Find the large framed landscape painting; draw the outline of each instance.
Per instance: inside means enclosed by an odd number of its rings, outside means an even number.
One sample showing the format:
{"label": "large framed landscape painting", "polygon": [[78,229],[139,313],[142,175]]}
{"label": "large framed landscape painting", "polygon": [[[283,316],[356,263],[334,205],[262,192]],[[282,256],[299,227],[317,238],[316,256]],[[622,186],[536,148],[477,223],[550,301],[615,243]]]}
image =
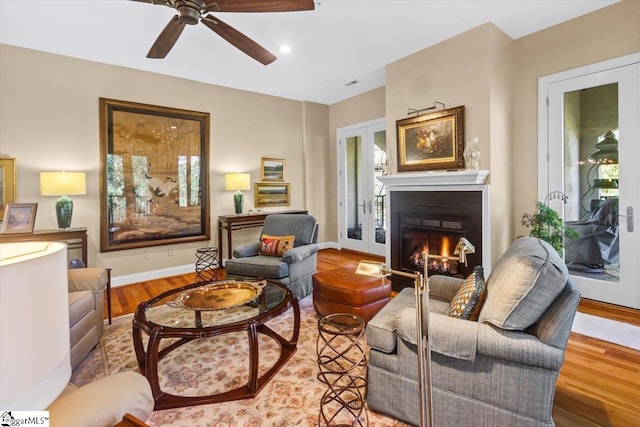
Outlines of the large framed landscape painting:
{"label": "large framed landscape painting", "polygon": [[396,121],[397,135],[398,163],[398,171],[458,170],[464,168],[464,106],[446,109],[410,118]]}
{"label": "large framed landscape painting", "polygon": [[208,164],[210,114],[206,113],[109,99],[100,98],[101,199],[101,252],[111,251],[203,240],[210,240]]}

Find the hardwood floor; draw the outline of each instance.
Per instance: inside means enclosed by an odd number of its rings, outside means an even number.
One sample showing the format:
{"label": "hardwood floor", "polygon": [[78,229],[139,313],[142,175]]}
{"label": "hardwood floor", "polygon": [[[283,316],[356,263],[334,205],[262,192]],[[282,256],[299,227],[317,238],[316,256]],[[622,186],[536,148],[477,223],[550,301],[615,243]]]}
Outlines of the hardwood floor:
{"label": "hardwood floor", "polygon": [[[558,379],[555,396],[553,414],[556,425],[560,427],[587,426],[640,426],[640,351],[634,350],[571,332],[565,358],[565,362]],[[112,311],[114,317],[134,312],[138,304],[165,291],[193,283],[196,274],[183,275],[112,288]],[[596,315],[640,326],[640,311],[587,300],[580,302],[579,311]],[[354,270],[360,259],[381,260],[381,258],[350,252],[327,249],[320,251],[318,259],[318,270],[345,269]]]}

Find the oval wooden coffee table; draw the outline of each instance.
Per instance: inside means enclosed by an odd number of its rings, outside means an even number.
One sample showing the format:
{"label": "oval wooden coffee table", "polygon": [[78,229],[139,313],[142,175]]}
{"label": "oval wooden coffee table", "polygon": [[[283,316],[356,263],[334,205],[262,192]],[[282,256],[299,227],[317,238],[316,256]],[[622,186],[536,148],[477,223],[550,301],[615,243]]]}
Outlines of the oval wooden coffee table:
{"label": "oval wooden coffee table", "polygon": [[[140,371],[148,378],[154,398],[155,410],[244,399],[255,397],[296,351],[300,322],[300,311],[297,299],[287,287],[278,283],[262,282],[259,286],[247,281],[238,282],[226,280],[207,283],[197,283],[163,293],[156,297],[142,303],[137,307],[133,321],[133,342]],[[234,389],[211,395],[181,396],[169,393],[161,389],[158,370],[158,362],[169,353],[192,340],[212,337],[238,331],[247,331],[249,346],[249,372],[247,384]],[[259,377],[259,334],[264,334],[274,339],[280,346],[280,357],[263,375]],[[293,329],[291,339],[286,339],[264,323],[286,312],[290,306],[293,310]],[[160,344],[163,339],[173,339],[170,345],[161,348]],[[143,335],[149,336],[145,346]],[[220,366],[223,371],[227,366]]]}

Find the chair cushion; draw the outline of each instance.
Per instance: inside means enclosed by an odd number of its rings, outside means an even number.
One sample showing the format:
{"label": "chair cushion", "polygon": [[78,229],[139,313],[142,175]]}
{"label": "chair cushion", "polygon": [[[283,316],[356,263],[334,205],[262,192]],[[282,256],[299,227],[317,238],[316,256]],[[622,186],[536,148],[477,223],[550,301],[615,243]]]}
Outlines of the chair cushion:
{"label": "chair cushion", "polygon": [[275,236],[264,234],[261,237],[260,246],[259,250],[260,254],[268,256],[282,256],[285,252],[294,247],[295,237],[294,235],[279,236]]}
{"label": "chair cushion", "polygon": [[289,270],[288,264],[277,257],[271,256],[258,255],[252,257],[232,259],[227,260],[225,264],[225,268],[227,275],[233,276],[234,274],[243,276],[275,279],[279,279],[289,276]]}
{"label": "chair cushion", "polygon": [[499,260],[487,281],[487,292],[485,301],[479,316],[479,322],[490,323],[501,328],[511,330],[523,330],[537,322],[563,289],[568,279],[568,269],[554,248],[541,239],[530,237],[522,237],[517,239]]}
{"label": "chair cushion", "polygon": [[482,266],[476,266],[471,274],[467,278],[465,282],[460,288],[450,303],[448,314],[449,316],[467,320],[477,321],[486,292],[483,268]]}

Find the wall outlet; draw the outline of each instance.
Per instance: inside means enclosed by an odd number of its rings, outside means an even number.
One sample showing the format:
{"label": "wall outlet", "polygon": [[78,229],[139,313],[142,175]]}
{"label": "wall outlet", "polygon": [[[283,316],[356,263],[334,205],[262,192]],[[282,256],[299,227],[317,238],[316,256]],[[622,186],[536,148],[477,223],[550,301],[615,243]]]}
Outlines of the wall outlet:
{"label": "wall outlet", "polygon": [[174,256],[174,249],[172,248],[168,248],[168,256],[170,257]]}
{"label": "wall outlet", "polygon": [[150,253],[148,251],[144,251],[144,259],[146,260],[150,259]]}

